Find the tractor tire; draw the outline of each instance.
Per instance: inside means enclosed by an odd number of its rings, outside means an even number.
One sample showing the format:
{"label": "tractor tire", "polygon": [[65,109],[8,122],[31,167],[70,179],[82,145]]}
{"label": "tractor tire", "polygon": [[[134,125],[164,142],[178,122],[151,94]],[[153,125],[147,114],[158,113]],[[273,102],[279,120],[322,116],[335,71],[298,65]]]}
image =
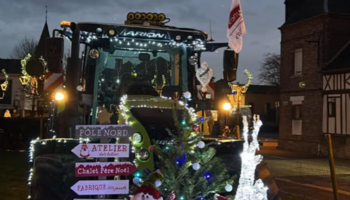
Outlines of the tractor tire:
{"label": "tractor tire", "polygon": [[79,161],[75,155],[63,154],[49,154],[37,156],[35,159],[33,168],[34,172],[31,184],[31,196],[30,194],[32,200],[72,200],[78,197],[70,188],[72,186],[79,180],[75,178],[75,163]]}
{"label": "tractor tire", "polygon": [[84,179],[75,177],[75,163],[86,161],[78,157],[70,151],[73,148],[80,143],[77,141],[59,142],[53,139],[51,140],[45,140],[46,144],[44,145],[41,140],[35,144],[34,149],[33,167],[32,165],[33,173],[29,187],[30,191],[30,199],[35,200],[72,200],[79,197],[75,192],[70,189],[78,181]]}

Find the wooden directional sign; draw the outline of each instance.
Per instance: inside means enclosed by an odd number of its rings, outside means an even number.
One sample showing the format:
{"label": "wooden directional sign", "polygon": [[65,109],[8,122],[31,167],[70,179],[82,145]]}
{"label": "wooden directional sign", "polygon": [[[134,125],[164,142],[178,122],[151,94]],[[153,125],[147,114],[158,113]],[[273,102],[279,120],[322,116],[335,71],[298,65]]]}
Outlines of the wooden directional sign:
{"label": "wooden directional sign", "polygon": [[99,163],[76,163],[75,168],[75,176],[78,177],[85,177],[106,176],[117,176],[122,175],[127,176],[131,174],[135,171],[136,171],[136,167],[132,164],[129,162],[103,162]]}
{"label": "wooden directional sign", "polygon": [[78,138],[123,138],[133,136],[131,135],[137,131],[132,127],[127,125],[115,125],[109,124],[111,125],[77,125],[75,129],[75,137]]}
{"label": "wooden directional sign", "polygon": [[93,143],[89,143],[87,144],[80,144],[71,150],[74,154],[81,158],[111,158],[115,157],[122,158],[128,158],[129,156],[129,144],[107,144]]}
{"label": "wooden directional sign", "polygon": [[74,185],[71,188],[76,194],[81,195],[97,195],[118,194],[128,194],[129,192],[129,180],[94,180],[92,181],[79,181]]}

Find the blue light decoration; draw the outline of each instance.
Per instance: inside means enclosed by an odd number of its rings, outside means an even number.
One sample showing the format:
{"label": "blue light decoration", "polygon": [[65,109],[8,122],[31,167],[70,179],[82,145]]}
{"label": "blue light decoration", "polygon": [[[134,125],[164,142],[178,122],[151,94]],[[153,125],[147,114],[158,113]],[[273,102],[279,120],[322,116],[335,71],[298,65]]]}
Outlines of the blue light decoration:
{"label": "blue light decoration", "polygon": [[205,118],[204,117],[200,117],[199,120],[200,122],[204,122],[205,120]]}
{"label": "blue light decoration", "polygon": [[182,126],[186,125],[186,120],[184,118],[181,122],[181,125],[184,125]]}
{"label": "blue light decoration", "polygon": [[235,95],[236,93],[237,95],[237,91],[231,91],[231,94]]}
{"label": "blue light decoration", "polygon": [[206,200],[201,196],[197,196],[197,200]]}
{"label": "blue light decoration", "polygon": [[180,168],[184,163],[185,165],[186,159],[186,155],[184,152],[181,158],[176,158],[176,164],[179,165]]}
{"label": "blue light decoration", "polygon": [[212,174],[208,172],[204,174],[204,176],[208,181],[212,176]]}
{"label": "blue light decoration", "polygon": [[140,178],[142,174],[141,173],[141,172],[138,171],[134,173],[134,176],[139,178],[139,176]]}

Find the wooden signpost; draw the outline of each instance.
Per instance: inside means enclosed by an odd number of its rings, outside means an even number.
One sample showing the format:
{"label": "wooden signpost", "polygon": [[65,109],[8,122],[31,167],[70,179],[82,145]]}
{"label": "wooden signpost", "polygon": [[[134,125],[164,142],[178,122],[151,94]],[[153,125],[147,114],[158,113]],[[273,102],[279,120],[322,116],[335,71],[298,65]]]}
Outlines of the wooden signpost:
{"label": "wooden signpost", "polygon": [[115,125],[109,124],[111,125],[78,125],[76,126],[75,135],[76,138],[89,138],[93,139],[96,138],[100,139],[105,138],[127,138],[131,136],[133,136],[131,135],[137,131],[132,127],[127,125]]}
{"label": "wooden signpost", "polygon": [[128,158],[129,156],[129,144],[109,144],[93,143],[89,143],[87,144],[81,144],[77,145],[74,149],[71,150],[74,154],[81,158],[111,158],[115,157],[122,158]]}
{"label": "wooden signpost", "polygon": [[129,162],[103,162],[99,163],[76,163],[75,168],[75,176],[78,177],[86,177],[107,176],[119,176],[121,175],[126,176],[130,175],[134,172],[136,171],[136,167],[132,164]]}
{"label": "wooden signpost", "polygon": [[90,181],[79,181],[74,185],[70,188],[79,195],[96,195],[117,194],[128,194],[129,192],[129,180],[94,180]]}
{"label": "wooden signpost", "polygon": [[[70,188],[78,195],[97,195],[100,200],[104,199],[105,195],[128,194],[129,192],[129,180],[105,180],[107,176],[127,176],[132,174],[137,168],[129,162],[87,162],[83,163],[76,163],[75,168],[75,177],[99,177],[99,180],[83,180],[79,181]],[[74,154],[81,158],[100,158],[99,161],[106,161],[106,158],[128,158],[130,153],[130,145],[123,143],[118,144],[108,143],[108,138],[127,138],[133,136],[131,135],[137,131],[132,127],[127,125],[76,125],[75,136],[77,138],[81,138],[100,139],[100,143],[85,143],[79,144],[71,150]],[[77,200],[89,200],[87,199],[74,199]]]}

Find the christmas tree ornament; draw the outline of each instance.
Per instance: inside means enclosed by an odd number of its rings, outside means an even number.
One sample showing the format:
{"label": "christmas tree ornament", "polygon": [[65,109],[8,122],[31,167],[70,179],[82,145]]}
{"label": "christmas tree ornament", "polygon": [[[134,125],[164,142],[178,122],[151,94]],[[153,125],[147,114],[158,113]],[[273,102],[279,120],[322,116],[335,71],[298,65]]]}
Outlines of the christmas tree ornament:
{"label": "christmas tree ornament", "polygon": [[206,92],[207,90],[206,88],[207,86],[210,82],[213,76],[213,71],[210,67],[209,69],[207,62],[203,62],[201,66],[201,67],[196,69],[196,76],[198,80],[201,84],[202,88],[201,89],[202,92]]}
{"label": "christmas tree ornament", "polygon": [[198,148],[203,149],[205,147],[205,143],[202,141],[201,141],[197,144]]}
{"label": "christmas tree ornament", "polygon": [[184,98],[188,100],[189,99],[191,98],[191,93],[188,91],[187,91],[183,93]]}
{"label": "christmas tree ornament", "polygon": [[192,128],[193,131],[198,132],[199,130],[199,126],[197,125],[193,125]]}
{"label": "christmas tree ornament", "polygon": [[149,151],[152,152],[154,151],[154,146],[152,145],[150,146],[149,147]]}
{"label": "christmas tree ornament", "polygon": [[155,186],[158,187],[160,187],[162,183],[161,182],[160,180],[156,180],[155,182]]}
{"label": "christmas tree ornament", "polygon": [[141,181],[142,180],[138,177],[134,177],[133,179],[133,183],[138,186],[140,185]]}
{"label": "christmas tree ornament", "polygon": [[200,164],[198,163],[194,163],[192,166],[193,169],[197,171],[198,170],[200,169]]}
{"label": "christmas tree ornament", "polygon": [[167,197],[167,200],[174,200],[176,197],[175,193],[174,192],[170,193]]}
{"label": "christmas tree ornament", "polygon": [[227,183],[225,187],[225,189],[227,192],[231,192],[233,189],[232,185],[231,185]]}

